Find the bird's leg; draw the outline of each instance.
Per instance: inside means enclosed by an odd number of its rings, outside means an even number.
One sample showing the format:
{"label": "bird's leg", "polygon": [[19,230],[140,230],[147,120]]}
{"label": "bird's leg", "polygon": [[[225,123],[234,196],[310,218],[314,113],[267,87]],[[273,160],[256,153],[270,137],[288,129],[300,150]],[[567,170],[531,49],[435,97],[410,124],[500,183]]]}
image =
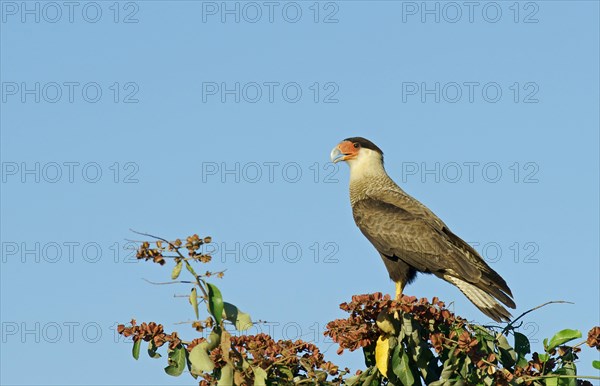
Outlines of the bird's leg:
{"label": "bird's leg", "polygon": [[[395,299],[398,301],[400,301],[402,297],[402,294],[404,286],[405,283],[401,282],[403,281],[398,281],[396,282],[395,283]],[[399,319],[399,315],[397,310],[395,311],[394,312],[394,317],[395,319]]]}
{"label": "bird's leg", "polygon": [[401,281],[397,281],[399,282],[395,282],[395,299],[397,300],[401,300],[402,296],[403,289],[404,287],[404,283]]}

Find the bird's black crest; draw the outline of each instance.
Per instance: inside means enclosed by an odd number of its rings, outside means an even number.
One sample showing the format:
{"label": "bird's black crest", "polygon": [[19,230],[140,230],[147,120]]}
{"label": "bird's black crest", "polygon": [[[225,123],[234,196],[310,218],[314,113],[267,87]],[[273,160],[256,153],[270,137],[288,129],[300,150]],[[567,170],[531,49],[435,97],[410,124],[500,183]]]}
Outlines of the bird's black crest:
{"label": "bird's black crest", "polygon": [[360,146],[377,152],[381,154],[383,157],[383,152],[379,147],[369,140],[365,138],[361,137],[353,137],[345,139],[345,141],[349,141],[355,143],[359,143]]}

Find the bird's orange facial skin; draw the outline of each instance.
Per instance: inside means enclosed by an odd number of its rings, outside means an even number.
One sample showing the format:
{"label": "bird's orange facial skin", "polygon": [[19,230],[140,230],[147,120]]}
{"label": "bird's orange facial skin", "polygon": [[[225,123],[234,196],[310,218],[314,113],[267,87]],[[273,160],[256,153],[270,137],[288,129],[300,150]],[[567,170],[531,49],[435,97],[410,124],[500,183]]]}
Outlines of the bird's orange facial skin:
{"label": "bird's orange facial skin", "polygon": [[360,148],[355,147],[353,142],[348,141],[342,141],[338,146],[338,148],[344,155],[345,156],[341,159],[345,161],[352,159],[358,156],[358,152]]}

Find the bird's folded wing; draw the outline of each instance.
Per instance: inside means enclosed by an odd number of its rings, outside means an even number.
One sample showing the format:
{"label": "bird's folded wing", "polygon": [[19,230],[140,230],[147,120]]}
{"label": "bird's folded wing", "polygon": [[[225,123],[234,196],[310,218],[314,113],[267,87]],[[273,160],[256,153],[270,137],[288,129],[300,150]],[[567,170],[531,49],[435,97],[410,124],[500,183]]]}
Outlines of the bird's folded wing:
{"label": "bird's folded wing", "polygon": [[376,248],[379,252],[391,257],[395,256],[420,271],[429,272],[450,272],[455,275],[459,275],[469,281],[478,282],[481,277],[481,272],[471,264],[461,251],[454,246],[443,233],[441,229],[437,229],[433,223],[425,218],[392,204],[376,199],[364,199],[354,204],[354,214],[356,223],[362,232]]}
{"label": "bird's folded wing", "polygon": [[402,190],[401,188],[396,186],[396,189],[389,188],[387,189],[367,189],[367,196],[375,200],[379,200],[392,205],[405,211],[410,213],[428,223],[436,229],[441,230],[446,226],[441,219],[436,216],[432,211],[420,202]]}

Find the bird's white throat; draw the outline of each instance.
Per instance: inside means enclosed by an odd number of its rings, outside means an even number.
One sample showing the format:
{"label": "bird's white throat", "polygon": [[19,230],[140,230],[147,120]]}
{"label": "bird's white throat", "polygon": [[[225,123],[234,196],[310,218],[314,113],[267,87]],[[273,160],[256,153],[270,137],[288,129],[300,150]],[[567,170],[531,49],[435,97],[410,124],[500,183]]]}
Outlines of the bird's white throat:
{"label": "bird's white throat", "polygon": [[346,160],[350,168],[350,183],[357,180],[374,177],[387,176],[387,174],[384,168],[382,156],[378,152],[365,148],[361,148],[356,158]]}

